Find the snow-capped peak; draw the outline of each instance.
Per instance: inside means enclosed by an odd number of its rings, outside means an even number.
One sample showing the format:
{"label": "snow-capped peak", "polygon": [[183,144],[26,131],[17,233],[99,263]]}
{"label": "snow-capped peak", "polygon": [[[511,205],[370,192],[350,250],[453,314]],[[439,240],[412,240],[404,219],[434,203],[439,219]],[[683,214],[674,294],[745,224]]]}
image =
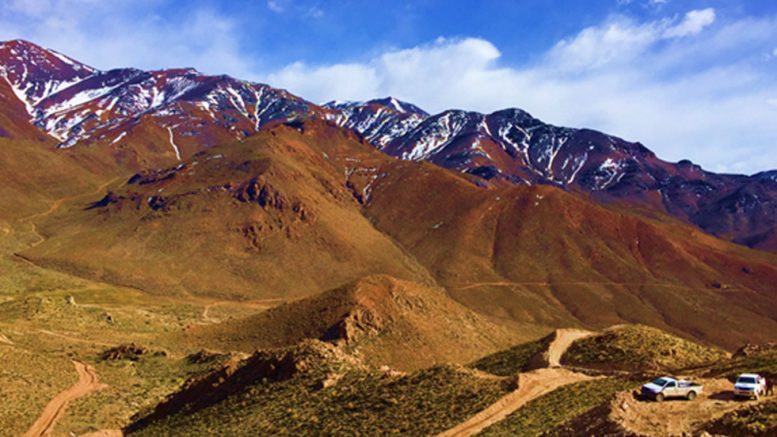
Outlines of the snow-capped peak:
{"label": "snow-capped peak", "polygon": [[383,98],[370,100],[364,104],[372,104],[381,105],[403,114],[414,114],[418,115],[429,116],[428,113],[417,106],[400,100],[390,96]]}
{"label": "snow-capped peak", "polygon": [[[19,100],[25,104],[28,115],[33,123],[61,142],[60,147],[69,147],[86,140],[116,138],[139,122],[140,117],[149,114],[162,129],[179,129],[184,132],[175,136],[177,144],[203,130],[213,129],[219,132],[205,135],[211,143],[224,138],[239,139],[254,132],[269,121],[284,118],[292,113],[303,113],[309,111],[309,103],[284,91],[267,86],[234,79],[228,76],[206,76],[191,68],[175,68],[148,72],[131,68],[106,71],[99,71],[52,50],[48,50],[29,42],[18,40],[0,43],[0,80],[6,80]],[[207,123],[197,118],[205,116]]]}
{"label": "snow-capped peak", "polygon": [[24,103],[31,115],[35,105],[44,99],[59,91],[64,89],[94,74],[97,70],[52,50],[48,50],[24,40],[5,41],[0,47],[0,74],[9,84],[18,98]]}

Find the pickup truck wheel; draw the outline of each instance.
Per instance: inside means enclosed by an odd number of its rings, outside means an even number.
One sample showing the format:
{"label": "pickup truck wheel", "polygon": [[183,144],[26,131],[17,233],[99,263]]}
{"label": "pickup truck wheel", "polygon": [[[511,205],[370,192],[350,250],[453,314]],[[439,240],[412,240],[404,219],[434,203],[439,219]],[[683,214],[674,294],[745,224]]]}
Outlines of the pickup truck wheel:
{"label": "pickup truck wheel", "polygon": [[695,399],[697,395],[695,391],[690,391],[687,395],[687,399],[690,401]]}
{"label": "pickup truck wheel", "polygon": [[665,398],[665,395],[662,393],[660,393],[655,396],[655,400],[658,402],[663,402]]}

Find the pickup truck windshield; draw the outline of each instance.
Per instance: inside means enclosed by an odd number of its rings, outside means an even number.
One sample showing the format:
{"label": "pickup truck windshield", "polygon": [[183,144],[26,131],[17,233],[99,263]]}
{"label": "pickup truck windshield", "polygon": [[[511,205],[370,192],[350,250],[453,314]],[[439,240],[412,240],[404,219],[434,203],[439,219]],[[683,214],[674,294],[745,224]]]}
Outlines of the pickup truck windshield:
{"label": "pickup truck windshield", "polygon": [[757,383],[755,378],[751,377],[740,377],[739,379],[738,377],[737,383],[746,384],[755,384]]}
{"label": "pickup truck windshield", "polygon": [[654,379],[653,383],[659,386],[663,386],[667,384],[670,381],[664,378],[659,378],[655,380]]}

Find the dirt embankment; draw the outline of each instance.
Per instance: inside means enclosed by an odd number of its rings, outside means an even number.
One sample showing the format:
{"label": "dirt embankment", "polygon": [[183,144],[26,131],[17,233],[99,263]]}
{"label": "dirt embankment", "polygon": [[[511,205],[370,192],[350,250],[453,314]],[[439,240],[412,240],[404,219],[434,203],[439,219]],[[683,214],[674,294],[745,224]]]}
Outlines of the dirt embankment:
{"label": "dirt embankment", "polygon": [[704,386],[704,392],[692,401],[682,399],[659,402],[646,401],[637,399],[633,393],[620,393],[611,405],[610,420],[619,424],[627,430],[640,435],[648,435],[658,437],[668,437],[686,435],[694,435],[702,425],[716,419],[729,412],[746,407],[757,401],[746,401],[734,399],[731,382],[724,379],[701,379],[696,381]]}

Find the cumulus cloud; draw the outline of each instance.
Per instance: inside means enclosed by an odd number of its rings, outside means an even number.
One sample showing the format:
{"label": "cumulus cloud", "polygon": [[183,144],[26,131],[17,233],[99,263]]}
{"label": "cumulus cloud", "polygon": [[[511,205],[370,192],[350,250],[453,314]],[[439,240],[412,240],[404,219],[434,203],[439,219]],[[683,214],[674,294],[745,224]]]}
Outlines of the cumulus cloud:
{"label": "cumulus cloud", "polygon": [[553,63],[564,69],[581,70],[597,68],[620,62],[632,62],[657,42],[661,40],[686,37],[697,34],[715,21],[715,9],[709,9],[689,11],[681,21],[671,20],[662,20],[644,23],[636,23],[631,19],[623,17],[612,17],[603,24],[586,28],[573,37],[561,40],[550,50],[549,57]]}
{"label": "cumulus cloud", "polygon": [[338,99],[345,100],[357,100],[369,96],[377,95],[380,91],[376,70],[370,66],[359,64],[339,64],[328,66],[312,67],[298,61],[266,77],[262,81],[277,86],[289,89],[300,95],[312,100],[321,102]]}
{"label": "cumulus cloud", "polygon": [[690,11],[680,19],[667,19],[640,23],[620,17],[610,18],[600,25],[588,28],[553,45],[538,62],[520,67],[501,65],[502,55],[494,44],[481,38],[442,39],[415,47],[385,51],[364,62],[318,66],[296,63],[268,76],[268,81],[319,102],[342,98],[359,100],[388,95],[408,100],[434,112],[454,107],[488,112],[502,108],[518,106],[549,122],[562,125],[594,128],[642,142],[666,159],[675,160],[689,158],[712,170],[732,172],[750,172],[777,167],[777,156],[772,152],[777,134],[777,108],[773,104],[777,89],[769,72],[753,62],[764,50],[769,51],[777,34],[777,20],[770,18],[729,23],[711,31],[715,11]]}
{"label": "cumulus cloud", "polygon": [[551,62],[560,67],[566,69],[579,70],[595,68],[616,62],[630,61],[639,55],[660,37],[660,31],[655,23],[650,23],[638,25],[627,19],[616,18],[600,26],[588,27],[572,38],[561,40],[552,48],[548,56]]}

